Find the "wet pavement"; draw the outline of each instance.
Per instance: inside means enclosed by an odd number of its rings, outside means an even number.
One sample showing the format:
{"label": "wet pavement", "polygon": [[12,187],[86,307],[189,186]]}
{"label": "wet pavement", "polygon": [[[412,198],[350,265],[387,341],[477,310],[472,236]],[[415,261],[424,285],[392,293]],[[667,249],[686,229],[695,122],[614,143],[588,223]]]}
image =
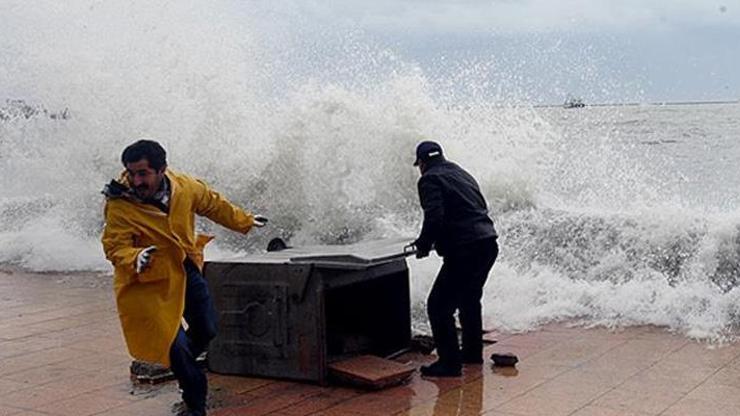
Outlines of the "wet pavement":
{"label": "wet pavement", "polygon": [[[464,416],[468,415],[535,416],[632,416],[663,415],[667,416],[740,415],[740,343],[713,348],[651,326],[616,330],[572,328],[559,323],[525,335],[495,334],[498,343],[486,348],[487,357],[491,352],[514,352],[521,359],[516,368],[496,368],[488,364],[467,366],[461,379],[422,379],[417,372],[406,385],[375,392],[284,381],[208,374],[211,387],[209,415],[343,416],[364,415]],[[179,395],[174,382],[151,387],[133,385],[129,380],[130,359],[126,353],[109,284],[98,275],[27,274],[20,272],[0,272],[0,416],[65,415],[72,416],[171,415],[178,410]],[[434,358],[418,354],[407,354],[397,359],[418,367]]]}

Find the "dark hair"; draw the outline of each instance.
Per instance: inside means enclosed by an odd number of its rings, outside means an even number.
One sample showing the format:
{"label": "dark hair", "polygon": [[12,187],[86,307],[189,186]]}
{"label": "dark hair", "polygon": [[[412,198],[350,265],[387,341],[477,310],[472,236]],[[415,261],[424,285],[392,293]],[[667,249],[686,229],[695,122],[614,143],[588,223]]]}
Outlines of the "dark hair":
{"label": "dark hair", "polygon": [[157,171],[159,171],[166,166],[166,152],[162,146],[156,141],[142,139],[135,142],[124,149],[121,158],[124,167],[129,163],[135,163],[145,158],[148,162],[150,167]]}

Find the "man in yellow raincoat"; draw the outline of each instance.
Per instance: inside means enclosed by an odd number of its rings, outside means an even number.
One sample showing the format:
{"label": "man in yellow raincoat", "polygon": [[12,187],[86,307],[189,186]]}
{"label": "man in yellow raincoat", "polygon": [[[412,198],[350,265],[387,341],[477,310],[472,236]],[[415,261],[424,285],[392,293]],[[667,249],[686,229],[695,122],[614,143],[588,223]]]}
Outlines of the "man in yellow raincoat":
{"label": "man in yellow raincoat", "polygon": [[[212,237],[194,234],[195,214],[206,217],[237,232],[246,233],[254,226],[260,227],[266,224],[266,218],[250,214],[232,204],[201,181],[167,168],[165,150],[155,141],[139,140],[126,148],[121,156],[125,171],[119,181],[112,181],[106,186],[105,225],[102,241],[106,257],[114,265],[114,287],[120,319],[130,355],[140,360],[158,363],[171,368],[183,391],[182,397],[187,407],[187,414],[195,416],[206,415],[207,377],[195,362],[216,334],[217,316],[206,283],[201,274],[203,263],[203,247]],[[180,324],[183,317],[188,326],[187,332]]]}

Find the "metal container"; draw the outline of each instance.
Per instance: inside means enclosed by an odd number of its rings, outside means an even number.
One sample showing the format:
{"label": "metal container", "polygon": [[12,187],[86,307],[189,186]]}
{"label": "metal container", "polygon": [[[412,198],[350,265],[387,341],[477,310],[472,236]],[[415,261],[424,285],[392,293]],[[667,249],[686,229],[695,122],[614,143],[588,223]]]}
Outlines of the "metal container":
{"label": "metal container", "polygon": [[387,355],[409,347],[411,335],[409,276],[404,250],[407,239],[387,239],[342,246],[317,246],[285,249],[281,251],[217,261],[206,262],[204,272],[219,315],[219,335],[210,343],[208,360],[210,370],[220,373],[271,377],[326,382],[329,363],[361,354]]}

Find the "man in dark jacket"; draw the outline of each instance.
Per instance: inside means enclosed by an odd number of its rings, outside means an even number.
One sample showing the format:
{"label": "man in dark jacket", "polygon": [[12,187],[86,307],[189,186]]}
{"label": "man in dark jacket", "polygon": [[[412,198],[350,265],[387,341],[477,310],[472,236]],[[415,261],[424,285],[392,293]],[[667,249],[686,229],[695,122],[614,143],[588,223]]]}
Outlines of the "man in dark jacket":
{"label": "man in dark jacket", "polygon": [[[481,364],[483,359],[481,299],[485,282],[498,254],[497,235],[492,221],[488,214],[487,204],[474,178],[459,166],[445,159],[440,144],[426,140],[417,146],[415,166],[419,167],[421,175],[417,185],[424,218],[421,233],[413,244],[417,251],[417,258],[426,258],[433,247],[443,259],[443,264],[431,290],[427,303],[428,314],[438,355],[438,361],[421,369],[422,374],[427,376],[448,377],[461,376],[462,363]],[[458,342],[455,326],[454,313],[459,309],[459,317],[462,328],[462,352]]]}

